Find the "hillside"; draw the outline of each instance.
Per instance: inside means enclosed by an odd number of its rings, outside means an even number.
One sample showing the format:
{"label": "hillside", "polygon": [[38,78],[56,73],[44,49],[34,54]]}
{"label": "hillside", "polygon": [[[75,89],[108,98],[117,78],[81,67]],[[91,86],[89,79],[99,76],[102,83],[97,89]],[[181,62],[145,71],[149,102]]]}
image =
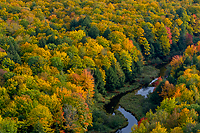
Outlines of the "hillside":
{"label": "hillside", "polygon": [[[6,1],[0,0],[0,78],[1,82],[0,91],[0,132],[85,132],[89,130],[94,131],[106,132],[119,127],[122,123],[116,121],[121,119],[121,116],[111,117],[113,118],[107,121],[107,115],[102,109],[101,104],[104,104],[106,98],[110,93],[120,89],[126,83],[132,84],[136,81],[141,84],[150,81],[141,76],[141,71],[144,65],[149,65],[156,66],[172,59],[171,66],[171,73],[168,85],[173,83],[176,88],[172,94],[161,93],[161,95],[151,95],[160,98],[156,105],[162,102],[158,110],[165,109],[163,99],[172,98],[170,99],[178,102],[167,110],[172,112],[176,106],[187,107],[183,109],[183,119],[177,130],[187,127],[188,123],[183,123],[186,121],[194,125],[199,121],[192,118],[198,114],[191,108],[197,109],[198,105],[198,80],[194,79],[190,80],[191,74],[198,77],[199,64],[200,18],[200,11],[199,0],[190,1],[186,0],[180,1],[176,0],[172,1],[158,0],[128,0],[124,1],[120,0],[88,0],[84,1],[80,0],[38,0],[34,1],[22,0],[10,0]],[[186,114],[190,108],[195,115]],[[150,129],[156,128],[160,126],[154,124]],[[189,97],[179,97],[183,93]],[[167,127],[170,132],[170,130],[175,125]],[[177,87],[182,87],[182,90],[178,91]],[[104,125],[98,126],[103,121]],[[103,115],[105,119],[100,119]],[[185,105],[181,104],[186,101]],[[188,79],[184,77],[188,75]]]}

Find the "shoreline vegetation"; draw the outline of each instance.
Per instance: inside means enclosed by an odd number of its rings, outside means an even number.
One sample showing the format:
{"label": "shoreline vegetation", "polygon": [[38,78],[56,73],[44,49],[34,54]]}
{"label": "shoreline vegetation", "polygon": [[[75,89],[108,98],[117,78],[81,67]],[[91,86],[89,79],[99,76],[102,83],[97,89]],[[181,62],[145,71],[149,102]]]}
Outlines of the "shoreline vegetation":
{"label": "shoreline vegetation", "polygon": [[[135,95],[135,91],[141,89],[141,87],[146,85],[150,83],[154,78],[158,77],[160,70],[155,67],[150,65],[146,65],[145,67],[144,65],[141,71],[142,73],[136,78],[134,83],[130,85],[131,84],[127,83],[122,87],[121,88],[110,93],[104,98],[106,99],[104,103],[99,105],[104,106],[107,104],[114,98],[117,96],[122,94],[123,95],[121,99],[118,104],[124,108],[127,112],[129,112],[139,120],[145,115],[148,110],[142,109],[144,108],[140,105],[144,102],[144,100],[147,105],[147,101],[143,96],[139,95]],[[124,121],[122,125],[122,126],[119,127],[109,131],[110,132],[114,133],[115,132],[119,129],[121,129],[127,126],[128,124],[127,119],[125,118],[121,112],[116,109],[115,108],[114,112],[116,116],[118,115],[124,118],[120,121]],[[128,108],[132,106],[133,106],[133,108]],[[139,106],[139,112],[137,109]],[[137,107],[134,108],[134,105],[135,106]],[[133,100],[134,97],[134,102]],[[147,109],[149,109],[148,107]]]}

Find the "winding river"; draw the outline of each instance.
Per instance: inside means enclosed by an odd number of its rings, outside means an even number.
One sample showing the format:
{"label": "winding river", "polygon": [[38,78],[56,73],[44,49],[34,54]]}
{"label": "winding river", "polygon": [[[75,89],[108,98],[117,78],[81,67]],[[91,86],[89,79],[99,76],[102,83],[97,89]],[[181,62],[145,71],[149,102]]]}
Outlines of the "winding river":
{"label": "winding river", "polygon": [[[118,133],[127,133],[131,132],[131,127],[135,124],[137,124],[138,120],[130,113],[128,112],[118,104],[121,98],[122,97],[126,95],[126,94],[131,92],[137,94],[135,95],[139,95],[139,94],[145,97],[147,97],[147,95],[151,92],[153,92],[154,87],[142,87],[137,88],[138,91],[137,92],[133,91],[129,91],[124,93],[122,93],[116,96],[111,99],[110,103],[104,106],[108,114],[109,113],[113,115],[115,115],[114,112],[115,109],[119,110],[125,117],[126,118],[128,119],[128,125],[125,127],[121,129],[119,129],[115,132]],[[164,74],[166,70],[166,65],[160,68],[160,72],[159,76],[164,76]],[[152,81],[151,81],[150,85],[151,84],[157,80],[157,78]]]}
{"label": "winding river", "polygon": [[[118,129],[116,133],[127,133],[131,132],[131,127],[135,124],[137,124],[138,120],[130,113],[128,112],[124,109],[119,106],[117,110],[119,110],[124,116],[124,117],[128,119],[128,125],[125,127],[121,129]],[[144,87],[142,88],[135,93],[136,95],[140,95],[139,94],[143,96],[148,97],[146,96],[150,93],[148,92],[153,92],[154,87]],[[157,80],[157,77],[156,79],[151,82],[153,82]]]}

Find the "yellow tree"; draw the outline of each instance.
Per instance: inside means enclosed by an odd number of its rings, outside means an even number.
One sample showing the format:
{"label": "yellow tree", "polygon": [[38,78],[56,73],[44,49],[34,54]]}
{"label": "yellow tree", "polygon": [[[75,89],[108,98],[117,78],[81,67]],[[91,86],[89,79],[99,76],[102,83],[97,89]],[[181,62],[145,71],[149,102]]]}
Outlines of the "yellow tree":
{"label": "yellow tree", "polygon": [[28,115],[27,120],[26,122],[28,126],[31,126],[36,127],[39,122],[42,126],[45,132],[52,132],[52,131],[51,127],[53,123],[53,118],[51,117],[53,117],[50,111],[46,106],[39,104],[39,105],[32,109],[30,113]]}
{"label": "yellow tree", "polygon": [[165,100],[165,98],[172,98],[172,97],[174,94],[175,93],[175,89],[174,85],[169,83],[169,81],[166,81],[164,85],[165,86],[160,87],[162,88],[162,90],[161,94],[158,95],[162,96]]}
{"label": "yellow tree", "polygon": [[156,122],[156,128],[155,128],[149,133],[167,133],[167,129],[166,128],[161,126],[159,121],[157,124]]}

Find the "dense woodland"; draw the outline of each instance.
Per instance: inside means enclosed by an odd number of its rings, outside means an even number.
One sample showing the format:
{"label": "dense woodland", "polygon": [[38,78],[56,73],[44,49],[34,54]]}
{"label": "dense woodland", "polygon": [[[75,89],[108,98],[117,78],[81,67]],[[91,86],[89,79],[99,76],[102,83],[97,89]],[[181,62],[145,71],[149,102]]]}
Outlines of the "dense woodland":
{"label": "dense woodland", "polygon": [[21,132],[53,132],[60,133],[69,132],[106,131],[120,125],[120,118],[114,117],[108,117],[107,114],[98,107],[98,103],[103,103],[107,94],[121,88],[126,83],[134,83],[136,78],[140,75],[141,69],[144,65],[157,65],[170,60],[172,58],[168,72],[168,78],[161,81],[150,98],[154,104],[159,106],[156,110],[148,112],[138,125],[133,127],[135,132],[141,133],[148,132],[156,133],[165,132],[196,132],[200,127],[200,118],[198,114],[200,113],[200,99],[198,90],[200,89],[200,42],[200,9],[199,0],[166,0],[94,0],[36,0],[32,1],[24,0],[0,0],[0,86],[0,132],[8,132],[12,133]]}

